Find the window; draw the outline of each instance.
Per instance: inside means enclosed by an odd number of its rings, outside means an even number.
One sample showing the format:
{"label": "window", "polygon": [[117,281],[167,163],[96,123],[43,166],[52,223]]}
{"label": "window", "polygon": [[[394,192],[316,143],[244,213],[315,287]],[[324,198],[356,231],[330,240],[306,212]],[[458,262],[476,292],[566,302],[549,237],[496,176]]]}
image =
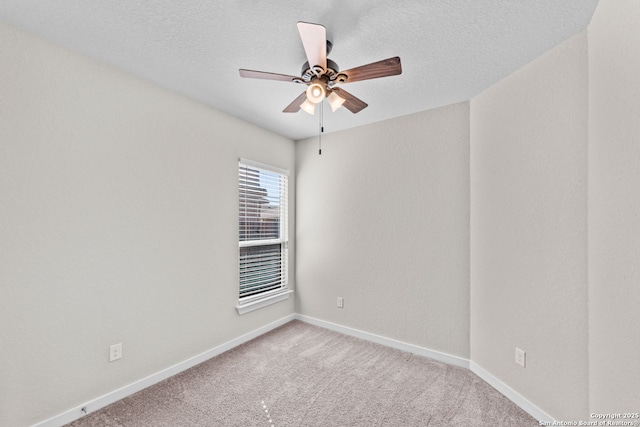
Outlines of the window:
{"label": "window", "polygon": [[287,287],[288,281],[288,229],[287,213],[288,207],[288,172],[283,170],[240,158],[239,167],[239,303],[237,307],[239,314],[288,298],[289,291]]}

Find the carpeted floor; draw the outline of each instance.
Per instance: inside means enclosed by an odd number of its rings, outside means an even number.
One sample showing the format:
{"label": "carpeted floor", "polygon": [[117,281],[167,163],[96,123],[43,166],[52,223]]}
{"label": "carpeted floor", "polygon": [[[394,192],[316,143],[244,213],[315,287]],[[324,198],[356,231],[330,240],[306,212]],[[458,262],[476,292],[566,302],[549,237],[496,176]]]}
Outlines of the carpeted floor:
{"label": "carpeted floor", "polygon": [[263,426],[268,427],[309,426],[391,426],[395,427],[426,426],[538,426],[538,422],[470,371],[296,321],[292,322],[197,366],[82,418],[69,425],[73,427],[96,426]]}

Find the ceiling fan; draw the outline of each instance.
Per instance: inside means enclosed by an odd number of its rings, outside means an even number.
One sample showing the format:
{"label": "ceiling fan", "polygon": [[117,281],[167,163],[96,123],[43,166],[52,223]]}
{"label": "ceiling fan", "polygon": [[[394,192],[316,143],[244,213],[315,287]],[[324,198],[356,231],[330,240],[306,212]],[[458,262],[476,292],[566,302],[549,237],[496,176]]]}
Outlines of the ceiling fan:
{"label": "ceiling fan", "polygon": [[306,55],[307,61],[302,67],[301,76],[295,76],[243,69],[239,69],[240,77],[292,82],[307,85],[307,89],[282,111],[288,113],[294,113],[302,109],[310,114],[314,114],[315,106],[326,98],[333,111],[343,106],[353,113],[357,113],[369,105],[343,89],[334,86],[341,84],[401,74],[402,70],[400,60],[397,56],[357,67],[344,71],[340,71],[337,64],[333,61],[327,58],[333,45],[326,38],[326,28],[322,25],[298,21],[297,25]]}

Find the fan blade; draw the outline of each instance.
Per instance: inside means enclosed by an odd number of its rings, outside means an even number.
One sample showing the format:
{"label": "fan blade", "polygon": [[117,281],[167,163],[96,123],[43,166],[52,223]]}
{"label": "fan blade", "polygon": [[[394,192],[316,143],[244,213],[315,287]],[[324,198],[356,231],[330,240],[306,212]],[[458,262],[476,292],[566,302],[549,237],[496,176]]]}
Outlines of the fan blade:
{"label": "fan blade", "polygon": [[300,106],[304,101],[306,98],[306,91],[305,91],[283,110],[283,112],[290,113],[295,113],[299,111],[300,110]]}
{"label": "fan blade", "polygon": [[337,93],[337,95],[346,100],[343,104],[343,106],[353,113],[357,113],[368,106],[368,104],[341,88],[334,88],[333,91]]}
{"label": "fan blade", "polygon": [[258,71],[241,69],[239,71],[241,77],[246,78],[273,80],[292,82],[295,82],[295,79],[299,79],[299,77],[274,73]]}
{"label": "fan blade", "polygon": [[319,24],[308,23],[300,21],[297,25],[305,52],[309,63],[309,67],[320,66],[326,71],[326,52],[327,44],[325,27]]}
{"label": "fan blade", "polygon": [[340,72],[341,74],[345,74],[348,76],[347,83],[390,76],[402,74],[401,62],[399,57],[394,57],[379,61]]}

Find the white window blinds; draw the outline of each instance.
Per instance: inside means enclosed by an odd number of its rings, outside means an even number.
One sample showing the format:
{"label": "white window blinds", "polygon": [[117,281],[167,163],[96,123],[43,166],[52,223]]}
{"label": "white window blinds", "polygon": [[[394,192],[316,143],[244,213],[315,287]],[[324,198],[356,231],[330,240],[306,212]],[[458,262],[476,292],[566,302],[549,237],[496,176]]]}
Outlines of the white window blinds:
{"label": "white window blinds", "polygon": [[240,303],[254,300],[286,288],[287,284],[288,239],[287,226],[288,173],[289,172],[240,158],[239,167],[239,295]]}

